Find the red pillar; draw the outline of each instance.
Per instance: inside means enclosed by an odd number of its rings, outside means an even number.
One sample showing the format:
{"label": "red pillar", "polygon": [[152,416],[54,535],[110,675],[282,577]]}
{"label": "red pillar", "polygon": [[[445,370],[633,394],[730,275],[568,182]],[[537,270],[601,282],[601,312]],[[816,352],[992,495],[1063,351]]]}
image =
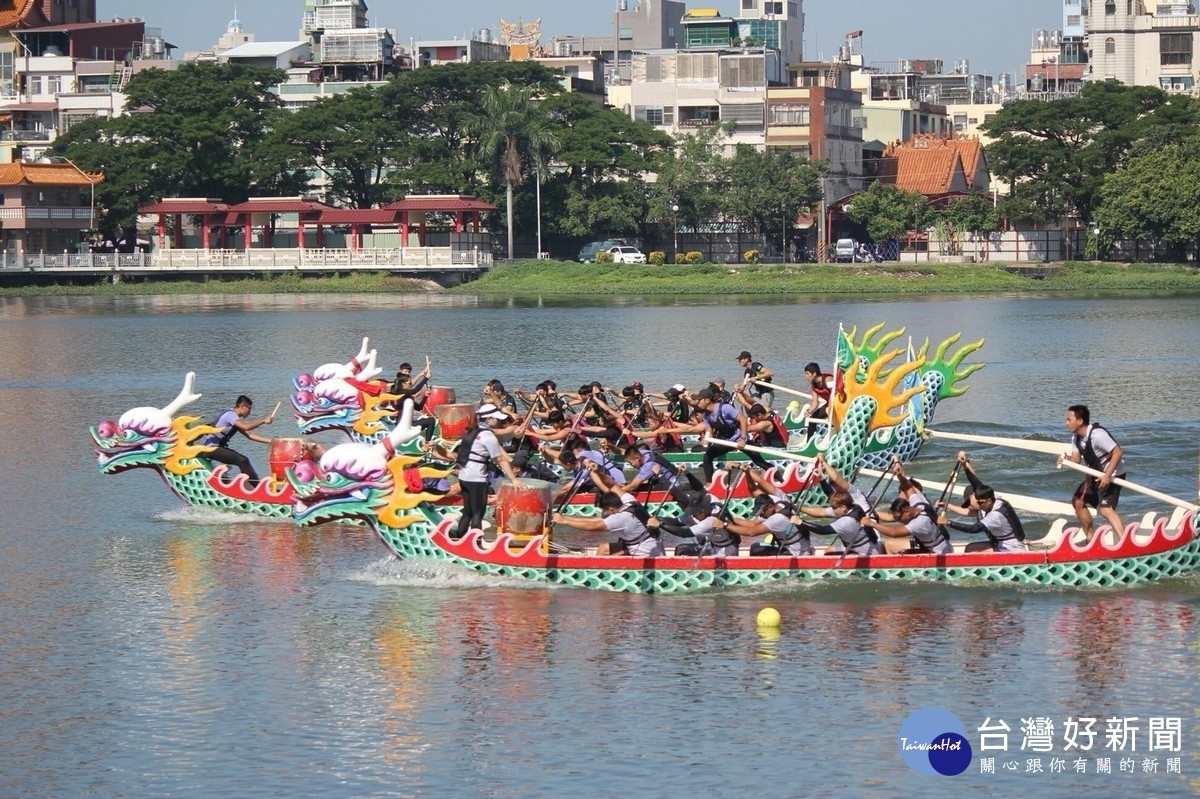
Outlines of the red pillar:
{"label": "red pillar", "polygon": [[426,242],[427,222],[423,216],[419,226],[419,245],[422,247],[426,246]]}
{"label": "red pillar", "polygon": [[473,213],[473,232],[478,233],[480,229],[480,213],[477,209]]}
{"label": "red pillar", "polygon": [[301,251],[305,250],[305,225],[304,221],[301,217],[298,221],[298,246]]}
{"label": "red pillar", "polygon": [[177,249],[181,248],[182,238],[182,214],[174,214],[174,220],[173,243],[173,248]]}
{"label": "red pillar", "polygon": [[404,211],[401,220],[401,247],[408,247],[408,240],[410,232],[410,226],[408,212]]}
{"label": "red pillar", "polygon": [[252,236],[252,226],[249,215],[248,213],[243,224],[244,245],[244,249],[248,250],[251,248]]}
{"label": "red pillar", "polygon": [[323,249],[325,245],[324,242],[324,225],[318,222],[317,227],[317,245],[318,249]]}
{"label": "red pillar", "polygon": [[459,233],[463,232],[464,228],[464,218],[462,210],[455,212],[455,232]]}
{"label": "red pillar", "polygon": [[361,226],[355,222],[351,227],[349,245],[349,249],[353,252],[357,251],[361,246],[360,238],[361,232]]}
{"label": "red pillar", "polygon": [[166,218],[165,214],[161,213],[158,216],[158,245],[160,250],[166,249]]}
{"label": "red pillar", "polygon": [[206,251],[210,249],[210,231],[209,222],[210,218],[207,214],[202,217],[202,248]]}

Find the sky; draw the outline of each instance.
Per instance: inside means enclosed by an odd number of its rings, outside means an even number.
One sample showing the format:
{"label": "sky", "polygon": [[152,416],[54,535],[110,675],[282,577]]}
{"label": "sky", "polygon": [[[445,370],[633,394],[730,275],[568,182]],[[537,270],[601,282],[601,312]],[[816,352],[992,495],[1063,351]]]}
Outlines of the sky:
{"label": "sky", "polygon": [[[867,62],[933,58],[943,59],[945,72],[952,69],[956,58],[969,58],[971,71],[994,75],[1003,72],[1021,73],[1036,30],[1062,28],[1062,0],[805,0],[805,58],[832,57],[848,31],[863,29],[862,47]],[[611,34],[614,0],[438,0],[367,0],[369,23],[395,30],[397,40],[465,38],[483,27],[498,35],[498,20],[529,22],[541,17],[544,46],[554,34]],[[176,55],[213,46],[236,14],[257,41],[284,41],[298,38],[304,0],[204,0],[98,0],[98,19],[141,17],[178,48]],[[688,9],[715,8],[728,16],[737,16],[739,0],[689,0]]]}

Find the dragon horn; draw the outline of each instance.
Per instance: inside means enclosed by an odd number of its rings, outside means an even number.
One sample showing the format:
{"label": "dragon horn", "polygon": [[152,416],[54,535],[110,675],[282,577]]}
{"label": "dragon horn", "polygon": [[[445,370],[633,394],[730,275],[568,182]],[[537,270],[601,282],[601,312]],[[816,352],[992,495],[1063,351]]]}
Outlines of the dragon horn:
{"label": "dragon horn", "polygon": [[384,452],[389,459],[398,447],[411,441],[421,435],[421,429],[413,425],[412,421],[414,410],[414,402],[410,399],[406,399],[397,425],[384,440],[374,446]]}
{"label": "dragon horn", "polygon": [[185,406],[201,398],[201,395],[194,392],[195,374],[193,371],[186,374],[183,387],[179,395],[168,405],[162,409],[167,416],[172,417],[181,409]]}
{"label": "dragon horn", "polygon": [[357,379],[364,380],[369,380],[376,377],[382,373],[382,369],[376,366],[377,351],[372,349],[369,354],[366,362],[362,367],[361,371],[356,375]]}
{"label": "dragon horn", "polygon": [[361,363],[368,357],[369,338],[367,337],[363,337],[360,349],[354,361]]}

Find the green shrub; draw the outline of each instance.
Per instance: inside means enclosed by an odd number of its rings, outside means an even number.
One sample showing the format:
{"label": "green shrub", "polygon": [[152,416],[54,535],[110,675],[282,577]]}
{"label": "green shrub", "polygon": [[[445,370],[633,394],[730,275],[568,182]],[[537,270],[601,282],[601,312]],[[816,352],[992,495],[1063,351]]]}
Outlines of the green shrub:
{"label": "green shrub", "polygon": [[689,251],[686,255],[686,263],[691,264],[697,264],[702,262],[703,258],[703,253],[696,251]]}
{"label": "green shrub", "polygon": [[743,252],[743,259],[745,263],[752,264],[758,264],[760,259],[760,251],[756,249],[751,249]]}
{"label": "green shrub", "polygon": [[663,265],[666,261],[666,257],[664,251],[651,251],[647,256],[647,262],[651,265]]}
{"label": "green shrub", "polygon": [[595,258],[595,263],[613,263],[613,258],[612,254],[606,251],[601,251],[596,253]]}

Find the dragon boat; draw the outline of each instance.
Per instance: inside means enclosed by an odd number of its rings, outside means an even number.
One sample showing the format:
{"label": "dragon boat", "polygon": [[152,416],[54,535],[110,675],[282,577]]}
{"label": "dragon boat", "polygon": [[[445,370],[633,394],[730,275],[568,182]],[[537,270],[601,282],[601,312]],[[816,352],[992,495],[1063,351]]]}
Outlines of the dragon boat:
{"label": "dragon boat", "polygon": [[[750,556],[747,549],[732,557],[667,555],[651,558],[596,554],[596,548],[563,546],[548,525],[549,507],[542,505],[543,520],[534,530],[515,533],[501,524],[487,537],[476,532],[456,541],[452,536],[458,520],[436,504],[437,497],[416,488],[424,483],[405,478],[411,469],[421,478],[443,476],[448,472],[423,464],[419,456],[398,451],[420,433],[411,424],[411,407],[407,405],[400,422],[381,444],[350,442],[334,447],[321,460],[320,478],[308,481],[289,471],[295,489],[297,524],[305,525],[356,518],[374,530],[389,552],[400,559],[426,559],[454,564],[486,574],[549,584],[622,592],[663,594],[783,582],[852,579],[871,581],[1001,582],[1059,586],[1119,586],[1177,576],[1200,567],[1195,507],[1180,508],[1170,518],[1150,515],[1117,534],[1105,527],[1085,546],[1072,541],[1078,531],[1059,519],[1026,553],[965,552],[961,543],[951,555],[917,554],[856,556]],[[860,383],[856,363],[849,366],[844,412],[858,402],[863,423],[839,425],[824,456],[839,461],[839,470],[853,466],[880,427],[893,426],[902,421],[889,413],[919,394],[919,387],[898,388],[916,367],[885,368],[896,354],[886,354],[870,366]],[[819,490],[794,467],[783,473],[781,485],[796,489],[801,502],[820,501]],[[728,475],[719,471],[713,485],[718,494],[729,494]]]}
{"label": "dragon boat", "polygon": [[[895,424],[875,425],[861,449],[855,468],[886,469],[895,456],[907,463],[916,458],[925,441],[924,427],[931,422],[940,402],[966,393],[965,379],[983,367],[983,363],[964,364],[965,359],[983,346],[983,340],[960,345],[961,333],[946,338],[930,353],[928,340],[915,351],[910,341],[904,362],[890,367],[900,351],[885,349],[906,332],[903,328],[885,332],[883,322],[864,331],[860,339],[856,327],[849,331],[839,328],[835,360],[841,399],[835,398],[835,414],[850,414],[839,418],[839,424],[864,425],[872,410],[861,406],[852,408],[845,396],[846,386],[887,379],[895,372],[901,375],[902,387],[907,391],[906,406]],[[373,444],[382,441],[396,425],[395,396],[387,393],[381,383],[373,380],[380,372],[374,365],[374,354],[365,338],[357,355],[348,362],[324,364],[296,378],[292,402],[301,434],[333,430],[344,432],[353,442]],[[789,433],[788,452],[809,458],[826,453],[830,445],[830,429],[823,421],[810,426],[806,407],[792,402],[779,414]],[[682,466],[698,465],[704,457],[702,451],[665,452],[667,459]],[[743,453],[729,452],[722,459],[736,462],[747,459]],[[773,459],[781,468],[787,461]],[[694,436],[687,443],[699,444]]]}
{"label": "dragon boat", "polygon": [[[295,505],[294,489],[281,466],[292,466],[305,482],[317,479],[320,465],[295,455],[284,458],[281,464],[272,463],[272,473],[251,488],[245,476],[206,458],[203,437],[218,431],[195,416],[177,414],[202,396],[195,392],[195,373],[187,373],[181,393],[165,407],[138,406],[127,411],[115,421],[107,420],[89,428],[101,474],[112,475],[140,468],[156,472],[179,498],[192,507],[247,513],[268,518],[284,519],[293,517]],[[380,443],[391,436],[393,449],[419,463],[423,455],[419,439],[400,440],[393,423],[387,432],[380,431]],[[567,515],[596,516],[595,494],[579,491],[562,508]],[[642,500],[662,513],[677,516],[683,511],[664,491],[638,494]],[[738,512],[749,508],[753,501],[744,482],[732,487],[731,507]],[[461,503],[460,499],[430,497],[443,515],[456,513]],[[274,439],[283,445],[298,444],[300,439]],[[793,476],[783,482],[791,490],[798,490]],[[355,378],[326,377],[322,383]],[[352,367],[360,376],[371,369]],[[447,474],[431,468],[426,474]],[[718,492],[724,490],[723,484],[712,489]]]}
{"label": "dragon boat", "polygon": [[[792,581],[837,580],[1019,583],[1053,586],[1121,586],[1178,576],[1200,567],[1200,541],[1197,537],[1196,512],[1179,509],[1169,518],[1150,514],[1118,535],[1104,527],[1091,542],[1080,547],[1072,539],[1078,531],[1059,519],[1043,539],[1031,542],[1030,551],[1015,553],[965,553],[960,544],[952,554],[846,556],[751,556],[745,552],[734,557],[668,555],[651,558],[596,554],[595,547],[571,549],[556,543],[549,528],[536,535],[516,535],[503,529],[486,538],[475,532],[457,541],[450,537],[458,521],[435,504],[436,496],[411,490],[403,471],[415,467],[423,477],[445,473],[420,464],[417,455],[390,454],[394,439],[373,446],[352,441],[333,448],[321,459],[323,477],[308,483],[291,474],[295,487],[297,524],[308,525],[355,518],[368,523],[391,553],[400,559],[425,559],[455,564],[485,574],[551,584],[621,592],[664,594]],[[403,422],[393,434],[398,441],[418,430],[404,431]],[[720,472],[715,483],[724,486],[726,474]]]}
{"label": "dragon boat", "polygon": [[194,391],[195,373],[186,374],[182,391],[172,402],[162,408],[143,406],[129,409],[115,421],[106,420],[90,428],[101,473],[109,475],[140,468],[156,471],[175,494],[192,506],[249,513],[270,518],[289,518],[293,515],[294,499],[292,485],[286,480],[266,478],[250,488],[244,475],[231,473],[227,465],[213,463],[203,456],[208,447],[201,443],[205,435],[220,432],[215,428],[201,422],[198,416],[175,415],[182,409],[202,397]]}

